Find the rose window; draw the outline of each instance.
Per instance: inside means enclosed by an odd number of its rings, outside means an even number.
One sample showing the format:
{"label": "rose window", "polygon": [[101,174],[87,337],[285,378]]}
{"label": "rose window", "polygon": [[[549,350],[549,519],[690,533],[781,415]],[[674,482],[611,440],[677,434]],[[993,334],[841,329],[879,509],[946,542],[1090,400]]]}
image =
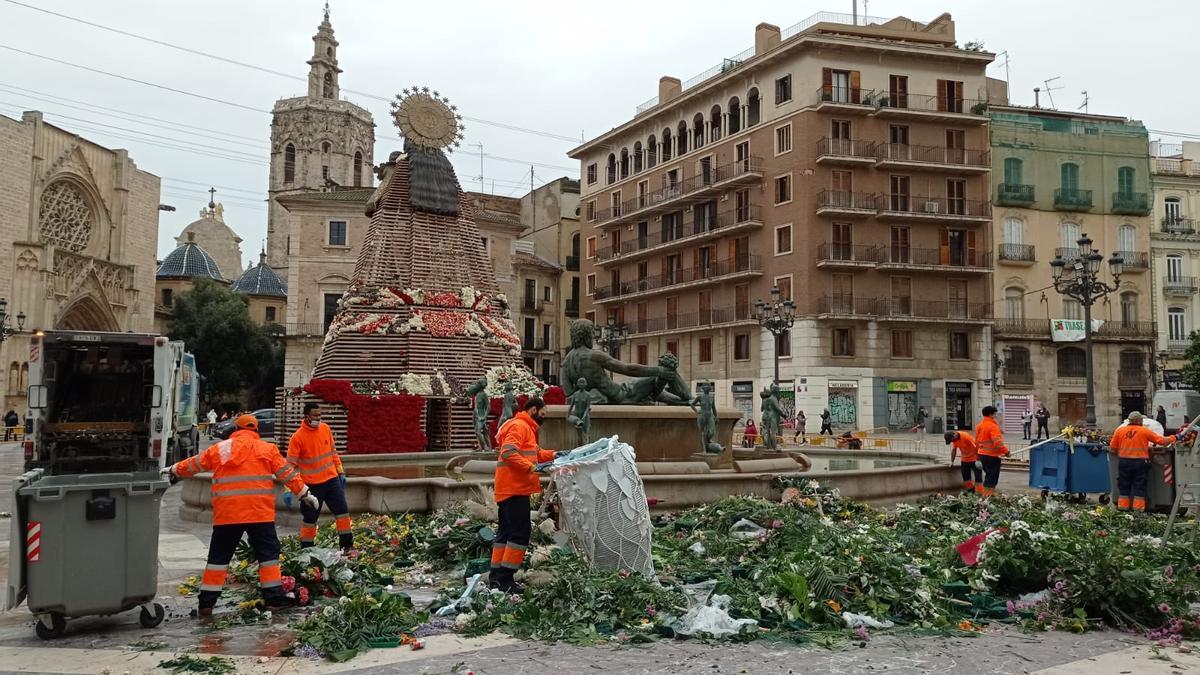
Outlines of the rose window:
{"label": "rose window", "polygon": [[60,181],[49,186],[42,194],[40,214],[40,231],[42,240],[59,248],[75,253],[80,253],[86,248],[91,236],[94,220],[92,210],[83,196],[75,186],[65,181]]}

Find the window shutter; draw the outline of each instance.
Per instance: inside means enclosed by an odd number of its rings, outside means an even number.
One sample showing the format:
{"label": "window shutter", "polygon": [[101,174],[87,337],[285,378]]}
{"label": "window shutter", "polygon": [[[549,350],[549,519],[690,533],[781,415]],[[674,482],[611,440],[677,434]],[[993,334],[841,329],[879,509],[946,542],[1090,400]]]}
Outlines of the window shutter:
{"label": "window shutter", "polygon": [[827,67],[822,69],[822,95],[823,100],[829,100],[832,96],[832,69]]}
{"label": "window shutter", "polygon": [[953,110],[956,112],[963,112],[962,104],[963,100],[964,83],[961,81],[956,81],[954,89],[955,89],[954,106]]}
{"label": "window shutter", "polygon": [[937,82],[937,101],[938,111],[945,111],[948,109],[947,102],[947,81],[940,79]]}
{"label": "window shutter", "polygon": [[661,260],[661,274],[660,279],[665,282],[668,276],[668,258],[664,256]]}
{"label": "window shutter", "polygon": [[976,266],[976,231],[968,231],[967,236],[967,262],[969,266]]}
{"label": "window shutter", "polygon": [[948,265],[950,261],[949,240],[948,229],[942,229],[940,235],[939,258],[941,265]]}
{"label": "window shutter", "polygon": [[850,72],[850,85],[851,89],[850,96],[850,101],[853,103],[860,103],[860,71],[854,70]]}
{"label": "window shutter", "polygon": [[692,252],[693,252],[693,279],[700,277],[700,273],[699,248],[695,248]]}

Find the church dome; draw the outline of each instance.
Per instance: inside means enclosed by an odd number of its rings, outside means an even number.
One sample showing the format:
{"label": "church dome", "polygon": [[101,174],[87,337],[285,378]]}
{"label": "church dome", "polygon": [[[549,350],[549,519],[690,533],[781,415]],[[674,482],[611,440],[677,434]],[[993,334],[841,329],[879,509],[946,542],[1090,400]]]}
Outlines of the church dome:
{"label": "church dome", "polygon": [[189,240],[179,246],[161,261],[156,272],[156,278],[201,278],[205,277],[220,281],[225,281],[217,264],[206,250],[194,242],[193,238],[189,232]]}
{"label": "church dome", "polygon": [[258,264],[247,269],[233,284],[232,291],[247,295],[287,297],[287,287],[277,274],[266,262],[266,254],[262,253]]}

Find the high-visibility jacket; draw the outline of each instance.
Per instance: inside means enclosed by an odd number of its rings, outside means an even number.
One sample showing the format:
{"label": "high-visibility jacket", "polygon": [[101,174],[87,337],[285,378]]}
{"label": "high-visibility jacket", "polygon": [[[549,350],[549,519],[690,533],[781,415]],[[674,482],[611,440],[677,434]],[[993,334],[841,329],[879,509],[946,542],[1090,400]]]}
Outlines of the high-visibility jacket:
{"label": "high-visibility jacket", "polygon": [[512,496],[527,496],[541,492],[540,477],[534,470],[535,463],[551,461],[555,456],[554,451],[539,448],[537,434],[539,426],[526,411],[522,411],[504,423],[498,431],[499,458],[495,473],[494,499],[498,503]]}
{"label": "high-visibility jacket", "polygon": [[295,465],[305,483],[311,485],[327,482],[342,473],[342,465],[340,457],[336,451],[332,432],[329,426],[322,421],[315,430],[306,423],[302,422],[300,428],[290,437],[287,453],[287,461],[291,464]]}
{"label": "high-visibility jacket", "polygon": [[952,442],[952,448],[961,453],[961,458],[963,463],[972,463],[978,460],[978,447],[974,438],[967,431],[957,431],[958,438]]}
{"label": "high-visibility jacket", "polygon": [[985,416],[978,424],[975,433],[975,440],[979,454],[995,457],[1003,457],[1010,453],[1004,441],[1003,435],[998,424],[995,419]]}
{"label": "high-visibility jacket", "polygon": [[274,482],[278,481],[298,496],[307,489],[295,467],[287,463],[274,445],[261,440],[255,430],[243,429],[235,432],[227,439],[214,444],[198,455],[181,461],[173,466],[176,476],[189,477],[204,472],[212,472],[213,525],[275,522]]}
{"label": "high-visibility jacket", "polygon": [[1151,444],[1158,445],[1170,445],[1178,439],[1175,435],[1164,437],[1158,434],[1148,427],[1130,424],[1117,429],[1112,436],[1110,443],[1110,448],[1117,451],[1120,458],[1148,459],[1150,455],[1149,448]]}

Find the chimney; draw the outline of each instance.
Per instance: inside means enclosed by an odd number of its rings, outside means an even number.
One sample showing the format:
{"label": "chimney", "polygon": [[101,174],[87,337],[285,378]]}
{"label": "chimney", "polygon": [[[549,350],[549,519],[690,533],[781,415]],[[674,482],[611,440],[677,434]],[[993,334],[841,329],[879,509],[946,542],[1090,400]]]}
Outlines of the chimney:
{"label": "chimney", "polygon": [[682,83],[678,78],[669,76],[662,76],[659,82],[659,103],[662,104],[680,96],[682,89]]}
{"label": "chimney", "polygon": [[755,56],[760,55],[774,48],[780,43],[781,37],[781,31],[779,27],[768,23],[761,23],[756,26],[755,33]]}

